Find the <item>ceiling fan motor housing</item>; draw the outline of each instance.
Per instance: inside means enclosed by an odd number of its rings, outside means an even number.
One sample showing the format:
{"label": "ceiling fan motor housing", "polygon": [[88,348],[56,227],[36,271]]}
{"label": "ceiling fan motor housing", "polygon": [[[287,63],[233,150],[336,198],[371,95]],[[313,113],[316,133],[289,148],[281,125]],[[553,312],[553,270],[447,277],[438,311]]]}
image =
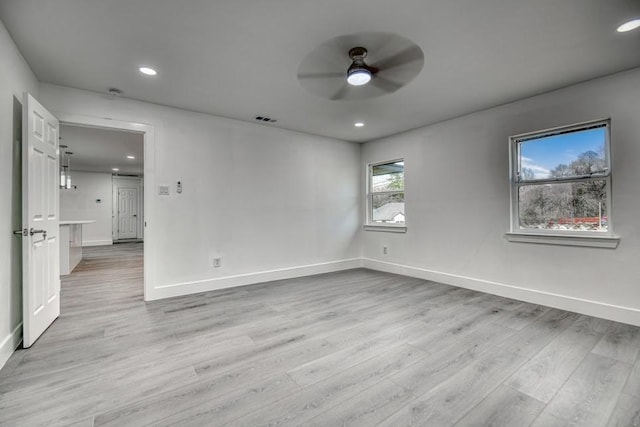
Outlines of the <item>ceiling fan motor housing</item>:
{"label": "ceiling fan motor housing", "polygon": [[347,72],[347,76],[357,70],[366,70],[372,75],[376,73],[378,69],[370,66],[365,63],[365,59],[368,53],[366,48],[362,47],[355,47],[349,50],[349,56],[353,62],[349,68]]}
{"label": "ceiling fan motor housing", "polygon": [[358,86],[366,84],[378,70],[375,68],[367,65],[364,60],[367,55],[367,49],[363,47],[354,47],[349,50],[349,56],[353,61],[347,71],[347,81],[352,85]]}
{"label": "ceiling fan motor housing", "polygon": [[363,61],[364,59],[367,55],[367,49],[363,47],[355,47],[349,50],[349,56],[353,61],[359,60]]}

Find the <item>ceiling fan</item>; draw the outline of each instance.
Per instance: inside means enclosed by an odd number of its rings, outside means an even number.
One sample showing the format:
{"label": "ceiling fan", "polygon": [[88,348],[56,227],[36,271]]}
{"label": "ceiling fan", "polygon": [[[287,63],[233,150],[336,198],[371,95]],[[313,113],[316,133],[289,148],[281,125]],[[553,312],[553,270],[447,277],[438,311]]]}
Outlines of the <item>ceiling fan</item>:
{"label": "ceiling fan", "polygon": [[388,33],[363,33],[353,35],[341,36],[324,43],[309,53],[302,62],[298,71],[298,79],[303,87],[316,95],[333,100],[363,99],[382,95],[396,91],[414,79],[420,72],[424,63],[424,55],[419,46],[400,36]]}

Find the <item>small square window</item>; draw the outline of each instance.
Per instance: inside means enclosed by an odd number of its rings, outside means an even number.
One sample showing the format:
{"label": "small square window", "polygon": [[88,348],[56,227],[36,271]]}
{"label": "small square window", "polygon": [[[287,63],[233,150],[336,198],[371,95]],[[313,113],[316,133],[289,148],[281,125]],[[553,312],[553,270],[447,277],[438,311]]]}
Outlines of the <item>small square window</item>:
{"label": "small square window", "polygon": [[610,122],[605,120],[510,137],[512,203],[511,232],[518,233],[576,235],[612,235],[611,218],[611,169],[609,151]]}
{"label": "small square window", "polygon": [[405,226],[404,179],[404,161],[401,159],[387,162],[373,164],[369,165],[368,188],[368,194],[367,225],[378,225]]}

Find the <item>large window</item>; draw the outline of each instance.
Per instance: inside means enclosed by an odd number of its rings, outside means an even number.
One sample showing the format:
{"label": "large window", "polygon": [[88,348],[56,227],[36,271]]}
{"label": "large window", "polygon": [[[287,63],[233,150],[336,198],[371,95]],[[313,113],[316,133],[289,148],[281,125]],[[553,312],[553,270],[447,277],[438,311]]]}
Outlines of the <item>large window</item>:
{"label": "large window", "polygon": [[400,159],[386,162],[373,164],[369,165],[368,194],[368,207],[367,224],[372,225],[405,226],[404,179],[404,161]]}
{"label": "large window", "polygon": [[573,235],[611,235],[611,171],[609,151],[609,120],[604,120],[511,137],[512,214],[511,223],[512,232],[523,233]]}

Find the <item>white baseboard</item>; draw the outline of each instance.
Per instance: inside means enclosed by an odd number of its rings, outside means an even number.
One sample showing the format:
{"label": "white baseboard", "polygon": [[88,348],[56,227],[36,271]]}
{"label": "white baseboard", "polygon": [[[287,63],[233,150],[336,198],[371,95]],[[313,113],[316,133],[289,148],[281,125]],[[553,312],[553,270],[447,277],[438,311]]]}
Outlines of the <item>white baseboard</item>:
{"label": "white baseboard", "polygon": [[111,239],[107,240],[84,240],[82,241],[82,245],[83,247],[96,246],[113,245],[113,241]]}
{"label": "white baseboard", "polygon": [[22,340],[22,322],[11,332],[11,334],[4,338],[0,344],[0,369],[2,369]]}
{"label": "white baseboard", "polygon": [[426,269],[371,259],[363,258],[362,267],[374,270],[404,275],[437,282],[528,302],[624,323],[640,326],[640,310],[628,307],[614,305],[526,288],[474,278],[457,275]]}
{"label": "white baseboard", "polygon": [[148,301],[216,290],[265,282],[277,280],[281,280],[324,273],[334,272],[362,267],[362,258],[355,258],[316,264],[272,270],[224,277],[206,280],[165,285],[153,288],[151,292],[147,292],[146,299]]}
{"label": "white baseboard", "polygon": [[339,271],[363,267],[369,269],[414,277],[528,302],[624,323],[640,326],[640,310],[629,307],[615,305],[547,292],[501,283],[416,267],[386,262],[367,258],[356,258],[351,259],[301,266],[237,275],[205,280],[165,285],[153,288],[145,295],[148,301],[265,282]]}

